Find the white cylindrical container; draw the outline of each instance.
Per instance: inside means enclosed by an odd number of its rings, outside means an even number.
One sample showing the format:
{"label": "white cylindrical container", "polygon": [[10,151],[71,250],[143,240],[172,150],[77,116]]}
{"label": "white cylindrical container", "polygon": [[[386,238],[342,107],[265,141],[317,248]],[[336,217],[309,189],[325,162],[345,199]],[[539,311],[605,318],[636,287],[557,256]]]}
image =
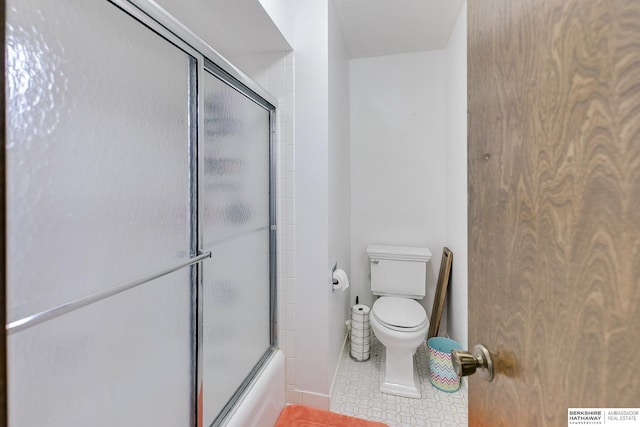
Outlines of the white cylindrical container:
{"label": "white cylindrical container", "polygon": [[369,318],[370,308],[365,305],[358,304],[352,307],[351,322],[351,357],[358,361],[364,361],[369,359],[370,355],[370,336],[371,332]]}

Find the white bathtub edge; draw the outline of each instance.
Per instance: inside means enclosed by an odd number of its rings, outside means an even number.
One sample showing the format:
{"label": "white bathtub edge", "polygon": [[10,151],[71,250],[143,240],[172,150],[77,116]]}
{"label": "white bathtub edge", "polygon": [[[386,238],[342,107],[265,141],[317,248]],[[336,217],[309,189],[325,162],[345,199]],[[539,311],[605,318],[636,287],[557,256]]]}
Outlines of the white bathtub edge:
{"label": "white bathtub edge", "polygon": [[277,350],[259,373],[253,383],[228,417],[224,425],[228,427],[259,427],[275,425],[280,413],[285,406],[285,359],[283,350]]}

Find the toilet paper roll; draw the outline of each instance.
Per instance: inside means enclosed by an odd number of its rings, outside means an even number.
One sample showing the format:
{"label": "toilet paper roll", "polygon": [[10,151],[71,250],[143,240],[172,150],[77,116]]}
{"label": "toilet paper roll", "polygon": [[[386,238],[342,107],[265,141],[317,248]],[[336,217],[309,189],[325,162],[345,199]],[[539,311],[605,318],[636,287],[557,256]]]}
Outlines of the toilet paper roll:
{"label": "toilet paper roll", "polygon": [[369,315],[360,313],[352,313],[351,319],[353,323],[362,323],[369,322]]}
{"label": "toilet paper roll", "polygon": [[349,281],[347,275],[345,271],[341,269],[336,269],[333,273],[332,280],[333,278],[333,291],[339,291],[337,290],[343,291],[349,288]]}
{"label": "toilet paper roll", "polygon": [[[350,352],[355,355],[354,353],[369,353],[370,351],[370,345],[368,344],[360,344],[356,345],[352,345],[351,350]],[[364,357],[368,359],[368,355]]]}
{"label": "toilet paper roll", "polygon": [[351,346],[366,345],[364,344],[369,345],[370,343],[370,336],[364,337],[360,337],[351,335]]}
{"label": "toilet paper roll", "polygon": [[370,337],[370,329],[362,329],[352,328],[351,335],[352,333],[352,337],[359,337],[366,338]]}
{"label": "toilet paper roll", "polygon": [[367,343],[363,343],[365,344],[352,344],[351,349],[352,352],[358,353],[362,353],[369,352],[370,350],[370,345]]}
{"label": "toilet paper roll", "polygon": [[369,317],[370,309],[368,306],[361,304],[357,304],[352,307],[351,320],[351,332],[350,336],[351,340],[351,357],[358,361],[364,361],[369,359],[370,341],[371,331]]}
{"label": "toilet paper roll", "polygon": [[357,304],[352,307],[352,314],[359,314],[366,315],[368,316],[370,312],[370,308],[366,305],[362,304]]}
{"label": "toilet paper roll", "polygon": [[363,322],[357,322],[359,321],[354,322],[352,321],[353,326],[351,327],[354,329],[364,330],[365,329],[370,329],[370,323],[368,320]]}
{"label": "toilet paper roll", "polygon": [[351,357],[356,360],[359,361],[365,361],[369,359],[370,357],[370,353],[367,349],[367,351],[356,351],[352,350],[351,353]]}

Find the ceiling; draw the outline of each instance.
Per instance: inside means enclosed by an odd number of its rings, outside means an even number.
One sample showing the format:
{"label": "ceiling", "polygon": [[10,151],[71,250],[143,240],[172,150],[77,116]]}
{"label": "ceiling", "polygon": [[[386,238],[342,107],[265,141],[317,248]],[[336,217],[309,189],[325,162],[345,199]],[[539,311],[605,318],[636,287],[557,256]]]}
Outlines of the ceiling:
{"label": "ceiling", "polygon": [[[347,47],[352,58],[376,56],[445,48],[450,34],[464,0],[333,0],[331,4],[341,26]],[[258,53],[291,50],[290,46],[274,25],[258,0],[155,0],[166,10],[204,39],[209,40],[219,53],[229,58]],[[289,0],[293,2],[310,0]]]}
{"label": "ceiling", "polygon": [[426,50],[440,49],[445,48],[450,34],[464,0],[334,0],[333,5],[342,28],[344,37],[351,57],[356,58],[387,55]]}
{"label": "ceiling", "polygon": [[208,41],[215,50],[226,58],[269,52],[292,50],[290,46],[271,20],[258,0],[155,0],[158,4],[201,38]]}

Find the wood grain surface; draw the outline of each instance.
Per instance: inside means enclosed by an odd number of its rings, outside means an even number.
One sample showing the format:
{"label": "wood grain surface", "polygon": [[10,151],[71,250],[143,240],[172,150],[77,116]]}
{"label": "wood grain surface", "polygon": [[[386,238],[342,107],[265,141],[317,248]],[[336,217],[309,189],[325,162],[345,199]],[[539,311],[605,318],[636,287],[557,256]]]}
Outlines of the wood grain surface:
{"label": "wood grain surface", "polygon": [[427,340],[438,335],[446,297],[449,284],[453,259],[453,252],[448,248],[444,246],[443,250],[436,287],[436,291],[432,308],[427,337]]}
{"label": "wood grain surface", "polygon": [[640,0],[468,0],[469,308],[469,344],[482,343],[499,354],[499,371],[493,383],[470,377],[469,418],[471,426],[566,426],[568,407],[640,407],[640,371],[637,360],[640,353]]}

